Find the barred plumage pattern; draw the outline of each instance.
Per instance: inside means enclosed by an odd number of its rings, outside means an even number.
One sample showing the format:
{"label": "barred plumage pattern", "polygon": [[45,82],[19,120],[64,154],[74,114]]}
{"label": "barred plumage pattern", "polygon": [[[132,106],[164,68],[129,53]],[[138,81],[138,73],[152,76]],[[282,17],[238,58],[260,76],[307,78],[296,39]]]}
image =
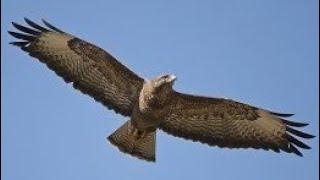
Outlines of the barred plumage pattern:
{"label": "barred plumage pattern", "polygon": [[[232,148],[250,148],[272,150],[279,153],[280,150],[302,156],[299,148],[310,149],[310,147],[297,138],[313,138],[314,136],[295,129],[309,124],[295,122],[284,119],[293,115],[273,112],[228,99],[204,97],[184,94],[174,91],[169,97],[156,97],[169,103],[154,107],[165,107],[159,111],[154,111],[152,117],[156,117],[162,120],[158,128],[172,135],[204,143],[213,146]],[[20,48],[31,56],[38,59],[68,83],[72,83],[73,87],[90,96],[110,109],[125,116],[138,116],[133,111],[139,103],[139,95],[145,81],[118,61],[109,53],[98,47],[63,31],[43,20],[45,27],[39,25],[26,18],[24,19],[28,26],[23,26],[13,22],[13,26],[20,32],[8,31],[10,35],[20,40],[9,43]],[[155,162],[155,145],[156,131],[149,132],[143,139],[136,139],[128,133],[131,127],[130,120],[109,136],[108,140],[122,151],[142,159]]]}
{"label": "barred plumage pattern", "polygon": [[112,56],[101,48],[89,43],[62,31],[43,20],[43,22],[49,29],[45,28],[25,18],[26,22],[31,28],[14,23],[12,23],[15,28],[22,32],[9,32],[13,37],[23,40],[9,43],[19,47],[30,55],[38,59],[45,64],[58,75],[62,77],[67,83],[71,82],[75,88],[86,94],[90,95],[97,101],[123,115],[130,117],[133,107],[137,102],[140,90],[144,80],[138,76],[119,62]]}

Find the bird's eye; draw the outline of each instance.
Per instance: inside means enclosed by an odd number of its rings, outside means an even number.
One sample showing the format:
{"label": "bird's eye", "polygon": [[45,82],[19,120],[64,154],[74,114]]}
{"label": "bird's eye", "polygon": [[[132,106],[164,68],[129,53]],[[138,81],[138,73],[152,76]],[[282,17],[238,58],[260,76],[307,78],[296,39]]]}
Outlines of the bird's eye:
{"label": "bird's eye", "polygon": [[169,78],[169,75],[165,75],[165,76],[162,77],[164,78]]}

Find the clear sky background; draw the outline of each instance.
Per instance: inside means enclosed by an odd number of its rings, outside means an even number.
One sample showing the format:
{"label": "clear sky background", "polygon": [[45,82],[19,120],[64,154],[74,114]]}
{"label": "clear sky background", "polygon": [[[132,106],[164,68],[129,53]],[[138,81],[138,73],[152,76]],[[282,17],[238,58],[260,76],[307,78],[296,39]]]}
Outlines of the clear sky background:
{"label": "clear sky background", "polygon": [[[314,0],[240,0],[212,0],[194,1],[180,0],[152,1],[146,0],[126,1],[118,0],[114,1],[98,0],[85,1],[49,0],[30,1],[14,0],[2,0],[1,45],[1,83],[2,87],[1,156],[2,178],[8,180],[85,180],[92,179],[96,180],[119,179],[123,180],[140,179],[208,179],[285,180],[318,179],[319,93],[318,1]],[[289,119],[311,123],[304,130],[318,136],[306,142],[314,149],[303,150],[304,158],[289,154],[258,150],[234,150],[212,147],[170,136],[159,130],[157,136],[157,163],[149,163],[133,158],[120,152],[106,141],[106,137],[124,123],[127,119],[105,108],[99,103],[75,90],[43,65],[20,50],[7,44],[14,39],[5,32],[13,29],[11,21],[23,22],[23,16],[39,22],[42,17],[64,30],[98,45],[111,53],[123,63],[143,77],[153,77],[163,73],[173,73],[179,76],[174,88],[183,92],[230,98],[276,111],[297,114]]]}

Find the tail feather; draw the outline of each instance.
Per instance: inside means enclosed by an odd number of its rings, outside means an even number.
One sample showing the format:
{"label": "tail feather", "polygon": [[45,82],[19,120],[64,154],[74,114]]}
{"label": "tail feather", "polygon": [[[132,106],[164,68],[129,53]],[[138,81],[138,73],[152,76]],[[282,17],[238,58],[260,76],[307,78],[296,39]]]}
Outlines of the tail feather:
{"label": "tail feather", "polygon": [[151,132],[147,133],[144,137],[138,139],[131,134],[130,132],[133,128],[130,122],[131,121],[128,121],[123,125],[107,138],[110,142],[112,144],[116,146],[119,150],[123,152],[144,160],[149,161],[155,161],[155,147],[156,135],[156,131]]}

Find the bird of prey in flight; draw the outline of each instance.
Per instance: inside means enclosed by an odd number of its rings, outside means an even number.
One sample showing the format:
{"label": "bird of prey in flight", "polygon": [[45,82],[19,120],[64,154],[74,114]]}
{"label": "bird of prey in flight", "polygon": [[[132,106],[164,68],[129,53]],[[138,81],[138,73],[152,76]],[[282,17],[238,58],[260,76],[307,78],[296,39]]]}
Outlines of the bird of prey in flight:
{"label": "bird of prey in flight", "polygon": [[7,31],[11,35],[19,40],[9,43],[20,48],[31,56],[36,58],[59,76],[67,83],[71,83],[74,88],[90,96],[108,108],[128,118],[128,121],[106,138],[123,152],[147,161],[155,161],[155,154],[156,132],[158,128],[171,135],[213,146],[232,148],[249,148],[271,150],[278,152],[282,151],[302,156],[301,149],[311,149],[298,138],[313,138],[314,136],[295,129],[309,125],[305,123],[291,121],[284,119],[294,114],[278,113],[228,99],[208,97],[187,94],[176,91],[172,88],[177,77],[173,75],[163,75],[150,79],[143,79],[126,67],[110,54],[102,49],[73,35],[63,31],[43,20],[45,27],[39,25],[25,17],[26,27],[16,23],[12,23],[18,32]]}

